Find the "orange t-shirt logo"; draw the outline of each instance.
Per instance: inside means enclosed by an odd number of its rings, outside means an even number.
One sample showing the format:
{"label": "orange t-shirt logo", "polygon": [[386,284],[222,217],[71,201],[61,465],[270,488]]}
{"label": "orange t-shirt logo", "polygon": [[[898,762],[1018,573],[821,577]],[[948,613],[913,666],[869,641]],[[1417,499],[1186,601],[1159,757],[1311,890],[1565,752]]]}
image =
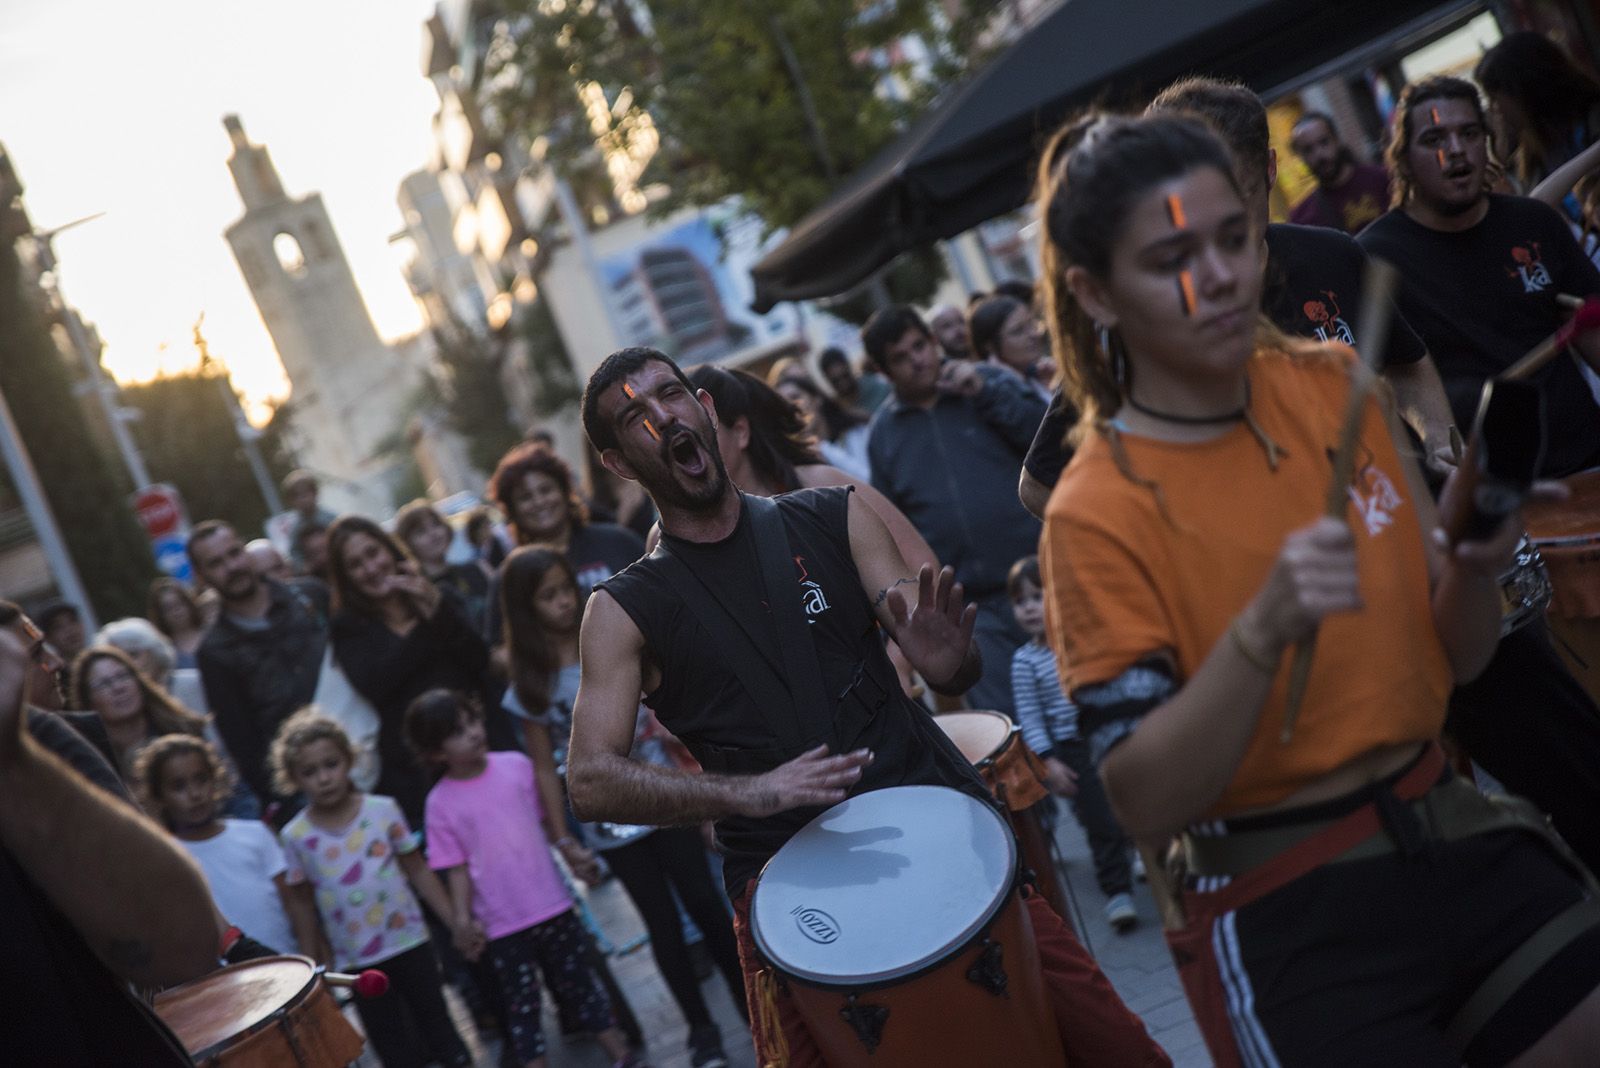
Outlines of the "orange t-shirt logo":
{"label": "orange t-shirt logo", "polygon": [[1404,502],[1390,477],[1378,467],[1368,464],[1357,473],[1347,491],[1363,522],[1369,537],[1375,537],[1393,523],[1395,513]]}

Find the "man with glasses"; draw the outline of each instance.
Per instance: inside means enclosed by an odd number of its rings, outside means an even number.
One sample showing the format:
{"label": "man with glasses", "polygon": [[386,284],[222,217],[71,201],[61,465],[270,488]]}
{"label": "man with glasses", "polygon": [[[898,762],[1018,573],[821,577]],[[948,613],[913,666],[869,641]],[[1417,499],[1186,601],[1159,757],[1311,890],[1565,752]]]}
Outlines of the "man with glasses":
{"label": "man with glasses", "polygon": [[0,601],[0,629],[11,633],[27,654],[29,667],[28,694],[29,703],[36,708],[58,712],[64,708],[64,700],[59,681],[66,667],[65,662],[31,618],[17,605],[8,601]]}

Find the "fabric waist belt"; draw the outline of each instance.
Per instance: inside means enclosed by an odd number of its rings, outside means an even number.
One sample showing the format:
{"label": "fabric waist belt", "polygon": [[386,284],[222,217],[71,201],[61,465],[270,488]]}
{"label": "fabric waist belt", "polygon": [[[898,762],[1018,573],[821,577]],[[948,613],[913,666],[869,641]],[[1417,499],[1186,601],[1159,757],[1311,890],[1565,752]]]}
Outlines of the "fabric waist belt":
{"label": "fabric waist belt", "polygon": [[[1432,745],[1418,761],[1393,784],[1379,789],[1374,799],[1354,811],[1375,810],[1381,830],[1322,859],[1320,863],[1338,863],[1421,849],[1429,839],[1449,841],[1502,829],[1521,828],[1549,834],[1543,816],[1528,802],[1514,797],[1485,798],[1467,781],[1457,778],[1436,782],[1444,767],[1442,753]],[[1239,831],[1215,837],[1184,833],[1181,838],[1187,875],[1238,877],[1301,845],[1309,845],[1319,836],[1350,819],[1354,812],[1323,820],[1310,820],[1283,826]]]}

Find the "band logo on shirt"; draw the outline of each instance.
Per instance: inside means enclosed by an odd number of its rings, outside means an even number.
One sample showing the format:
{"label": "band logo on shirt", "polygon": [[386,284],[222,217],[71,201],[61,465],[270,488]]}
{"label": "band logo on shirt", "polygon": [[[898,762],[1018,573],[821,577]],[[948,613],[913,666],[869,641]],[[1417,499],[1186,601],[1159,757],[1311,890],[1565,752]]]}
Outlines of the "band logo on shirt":
{"label": "band logo on shirt", "polygon": [[1369,537],[1376,536],[1393,523],[1395,513],[1404,502],[1393,482],[1385,472],[1370,463],[1358,470],[1347,492],[1361,518]]}
{"label": "band logo on shirt", "polygon": [[831,606],[821,586],[810,578],[802,556],[796,556],[794,560],[799,573],[798,577],[802,592],[802,605],[807,616],[808,624],[815,623],[816,617],[827,611]]}
{"label": "band logo on shirt", "polygon": [[1538,242],[1530,242],[1526,245],[1513,247],[1510,253],[1515,265],[1506,269],[1508,276],[1519,278],[1524,286],[1524,293],[1541,292],[1553,282],[1548,270],[1542,262]]}
{"label": "band logo on shirt", "polygon": [[1343,317],[1335,292],[1322,289],[1321,294],[1328,300],[1308,300],[1302,306],[1303,313],[1312,325],[1317,339],[1324,342],[1335,341],[1354,347],[1355,341],[1352,328]]}

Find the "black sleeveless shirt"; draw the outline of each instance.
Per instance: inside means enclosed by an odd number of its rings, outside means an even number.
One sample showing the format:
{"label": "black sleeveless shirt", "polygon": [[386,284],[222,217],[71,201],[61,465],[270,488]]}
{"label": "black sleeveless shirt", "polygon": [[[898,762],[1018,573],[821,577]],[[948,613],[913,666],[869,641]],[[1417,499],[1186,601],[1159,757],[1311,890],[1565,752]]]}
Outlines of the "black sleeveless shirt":
{"label": "black sleeveless shirt", "polygon": [[[816,710],[805,726],[813,741],[828,740],[833,725],[848,723],[846,734],[835,736],[837,749],[871,748],[875,756],[851,794],[900,785],[927,784],[951,786],[992,804],[992,797],[971,766],[921,706],[903,695],[850,551],[847,521],[849,487],[803,489],[775,498],[794,559],[796,608],[805,613],[830,707]],[[786,751],[727,660],[732,653],[704,628],[662,571],[672,565],[653,553],[599,584],[620,604],[638,626],[661,673],[661,684],[644,699],[664,726],[682,740],[708,770],[763,771],[799,754]],[[743,508],[733,533],[716,543],[694,543],[663,534],[664,547],[692,568],[721,604],[731,607],[763,656],[783,674],[777,627],[765,599],[749,511]],[[716,824],[729,893],[736,897],[770,856],[823,809],[810,806],[759,819],[729,816]]]}

